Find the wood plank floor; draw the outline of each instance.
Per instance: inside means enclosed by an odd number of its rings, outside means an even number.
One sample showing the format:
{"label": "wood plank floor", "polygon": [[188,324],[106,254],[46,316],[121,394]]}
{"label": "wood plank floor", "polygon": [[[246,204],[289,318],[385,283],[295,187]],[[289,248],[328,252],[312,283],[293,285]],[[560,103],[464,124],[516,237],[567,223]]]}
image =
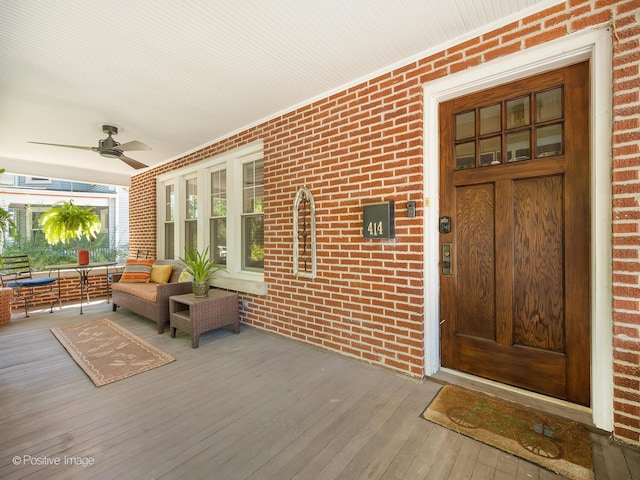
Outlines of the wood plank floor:
{"label": "wood plank floor", "polygon": [[[238,336],[224,330],[202,335],[199,349],[192,349],[188,336],[179,333],[176,339],[156,334],[154,324],[124,310],[112,314],[110,305],[103,302],[85,307],[83,316],[75,308],[33,313],[31,317],[0,326],[0,478],[5,479],[287,479],[553,479],[562,478],[539,467],[418,418],[442,385],[429,381],[421,383],[243,325]],[[177,358],[176,362],[97,389],[48,330],[53,326],[107,317]],[[592,433],[596,480],[640,479],[640,453],[612,445],[607,438]],[[33,464],[59,461],[63,465]]]}

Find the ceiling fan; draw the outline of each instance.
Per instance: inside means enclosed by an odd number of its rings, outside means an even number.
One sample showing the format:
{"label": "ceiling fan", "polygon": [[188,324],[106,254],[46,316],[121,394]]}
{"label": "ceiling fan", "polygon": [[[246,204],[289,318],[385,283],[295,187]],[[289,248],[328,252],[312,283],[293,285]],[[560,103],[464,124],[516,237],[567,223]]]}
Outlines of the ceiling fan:
{"label": "ceiling fan", "polygon": [[135,169],[142,169],[148,166],[125,155],[123,151],[148,150],[152,149],[143,143],[135,140],[121,144],[111,137],[118,133],[118,127],[110,125],[103,125],[102,129],[104,133],[108,134],[107,138],[100,140],[97,147],[80,146],[29,141],[28,143],[54,146],[79,149],[90,150],[99,153],[101,156],[109,158],[118,158],[131,167]]}

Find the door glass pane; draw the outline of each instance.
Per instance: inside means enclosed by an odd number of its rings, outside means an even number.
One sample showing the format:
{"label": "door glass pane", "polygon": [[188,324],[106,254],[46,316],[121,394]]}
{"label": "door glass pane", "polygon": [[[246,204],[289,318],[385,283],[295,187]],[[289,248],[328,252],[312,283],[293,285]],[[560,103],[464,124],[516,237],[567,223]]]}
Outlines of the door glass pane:
{"label": "door glass pane", "polygon": [[480,166],[496,165],[501,163],[501,136],[498,136],[480,140]]}
{"label": "door glass pane", "polygon": [[551,120],[562,118],[562,88],[559,87],[552,90],[541,92],[536,94],[536,114],[537,122],[545,122]]}
{"label": "door glass pane", "polygon": [[509,162],[531,159],[530,148],[530,130],[524,131],[507,135],[507,158]]}
{"label": "door glass pane", "polygon": [[471,138],[475,136],[475,111],[472,111],[456,115],[456,140]]}
{"label": "door glass pane", "polygon": [[480,109],[480,135],[483,135],[491,133],[498,132],[501,130],[501,115],[500,104]]}
{"label": "door glass pane", "polygon": [[475,167],[475,142],[469,142],[457,145],[456,146],[456,170],[466,169]]}
{"label": "door glass pane", "polygon": [[557,124],[543,127],[536,128],[536,157],[544,157],[557,155],[561,155],[563,152],[563,139],[562,124]]}
{"label": "door glass pane", "polygon": [[507,116],[507,128],[509,129],[524,126],[530,124],[530,110],[529,108],[530,98],[528,94],[527,96],[512,100],[506,102]]}

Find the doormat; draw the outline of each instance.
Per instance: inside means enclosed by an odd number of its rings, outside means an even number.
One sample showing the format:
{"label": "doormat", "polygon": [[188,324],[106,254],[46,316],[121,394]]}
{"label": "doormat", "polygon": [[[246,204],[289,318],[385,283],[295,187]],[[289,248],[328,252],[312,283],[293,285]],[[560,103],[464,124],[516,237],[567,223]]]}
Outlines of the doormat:
{"label": "doormat", "polygon": [[101,319],[78,324],[72,324],[56,327],[50,329],[53,334],[94,383],[98,387],[147,371],[174,361],[176,359],[111,321],[107,319]]}
{"label": "doormat", "polygon": [[577,423],[557,418],[453,386],[447,385],[442,388],[435,398],[422,414],[423,418],[519,457],[537,464],[547,469],[571,479],[580,480],[594,478],[591,455],[590,437],[588,431]]}

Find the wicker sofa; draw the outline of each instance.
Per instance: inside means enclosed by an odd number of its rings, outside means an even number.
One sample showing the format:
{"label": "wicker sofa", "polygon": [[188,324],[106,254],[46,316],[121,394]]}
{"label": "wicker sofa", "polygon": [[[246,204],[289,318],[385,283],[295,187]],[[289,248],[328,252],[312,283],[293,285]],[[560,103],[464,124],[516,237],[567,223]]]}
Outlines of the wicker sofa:
{"label": "wicker sofa", "polygon": [[119,307],[123,307],[139,315],[156,322],[158,334],[164,334],[165,325],[169,325],[169,296],[191,293],[192,289],[192,282],[177,282],[183,267],[178,262],[157,260],[156,264],[173,264],[174,266],[169,282],[165,284],[147,283],[120,283],[121,272],[113,274],[112,293],[112,308],[114,312]]}

